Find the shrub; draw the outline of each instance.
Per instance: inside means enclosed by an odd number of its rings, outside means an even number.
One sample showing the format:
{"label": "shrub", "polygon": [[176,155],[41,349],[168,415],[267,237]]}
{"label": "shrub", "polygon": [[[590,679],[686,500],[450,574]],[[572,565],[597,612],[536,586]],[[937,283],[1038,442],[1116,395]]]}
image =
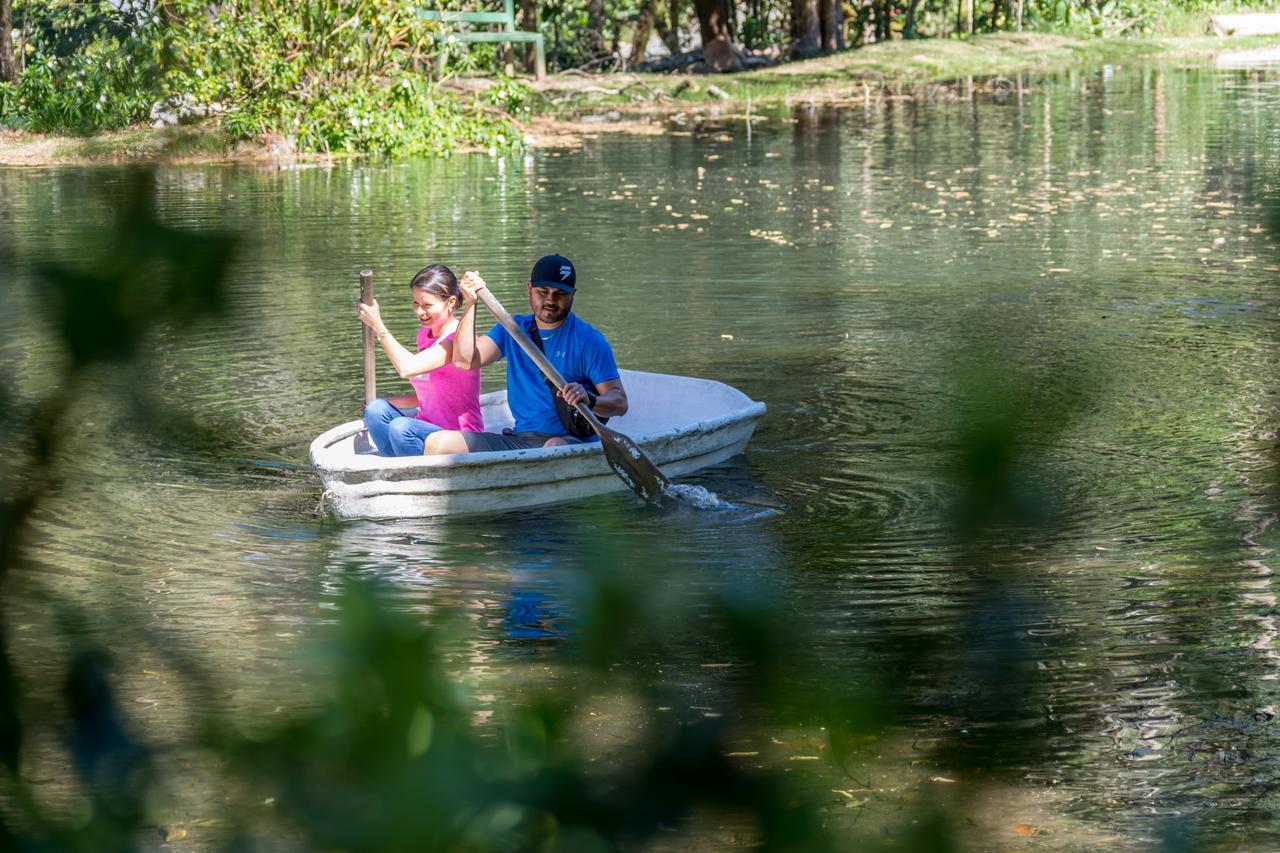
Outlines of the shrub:
{"label": "shrub", "polygon": [[0,82],[0,127],[12,128],[21,125],[21,118],[19,112],[18,88],[15,84],[7,82]]}
{"label": "shrub", "polygon": [[224,127],[234,137],[250,137],[275,132],[293,137],[300,151],[367,152],[392,155],[445,154],[460,143],[472,142],[502,150],[519,147],[521,136],[505,119],[487,114],[478,105],[468,108],[440,90],[428,76],[435,54],[433,25],[418,16],[411,5],[391,0],[284,3],[266,0],[249,9],[246,0],[229,0],[210,15],[201,0],[179,0],[172,42],[173,66],[168,79],[169,89],[205,103],[221,103],[225,109]]}
{"label": "shrub", "polygon": [[0,123],[46,132],[114,130],[149,118],[153,105],[166,98],[220,107],[225,131],[233,140],[279,134],[292,137],[301,151],[394,154],[445,154],[460,144],[473,143],[499,152],[521,146],[522,136],[507,117],[520,111],[526,91],[513,82],[503,83],[493,98],[465,105],[456,97],[439,90],[429,76],[435,55],[434,26],[398,0],[230,0],[213,7],[201,0],[174,0],[164,6],[163,18],[135,0],[49,1],[46,5],[28,2],[18,7],[32,57],[17,86],[0,90]]}
{"label": "shrub", "polygon": [[0,99],[0,119],[10,126],[22,125],[37,131],[67,130],[81,132],[123,127],[146,117],[162,84],[160,19],[134,0],[71,2],[67,0],[26,1],[14,4],[15,24],[22,31],[22,49],[27,55],[27,66],[13,90]]}
{"label": "shrub", "polygon": [[18,81],[13,109],[29,129],[43,132],[65,130],[80,132],[120,128],[147,118],[160,86],[161,73],[157,57],[145,38],[121,40],[112,35],[93,40],[85,49],[65,58],[47,54],[30,63]]}

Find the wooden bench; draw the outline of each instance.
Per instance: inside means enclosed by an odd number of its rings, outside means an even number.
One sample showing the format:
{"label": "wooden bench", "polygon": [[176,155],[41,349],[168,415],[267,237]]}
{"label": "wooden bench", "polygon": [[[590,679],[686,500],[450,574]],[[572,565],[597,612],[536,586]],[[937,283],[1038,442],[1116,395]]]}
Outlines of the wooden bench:
{"label": "wooden bench", "polygon": [[[544,38],[541,33],[516,30],[513,6],[513,0],[504,0],[504,12],[471,12],[439,11],[419,9],[418,14],[426,20],[442,22],[449,25],[466,24],[501,24],[501,31],[491,31],[467,29],[450,31],[436,36],[437,42],[516,43],[533,43],[535,48],[535,76],[539,81],[545,78],[545,57]],[[441,49],[438,60],[439,66],[442,74],[445,62],[445,53]]]}

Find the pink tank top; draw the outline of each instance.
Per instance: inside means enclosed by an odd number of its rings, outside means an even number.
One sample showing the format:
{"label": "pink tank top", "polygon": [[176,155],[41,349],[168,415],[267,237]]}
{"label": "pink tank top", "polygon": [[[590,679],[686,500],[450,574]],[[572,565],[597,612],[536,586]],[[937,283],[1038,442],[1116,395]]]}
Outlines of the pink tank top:
{"label": "pink tank top", "polygon": [[[410,378],[418,400],[417,419],[429,422],[442,428],[479,432],[485,430],[479,402],[480,384],[480,370],[466,371],[447,363],[437,369]],[[419,352],[438,345],[454,337],[452,332],[438,340],[432,336],[429,327],[419,327],[417,342]]]}

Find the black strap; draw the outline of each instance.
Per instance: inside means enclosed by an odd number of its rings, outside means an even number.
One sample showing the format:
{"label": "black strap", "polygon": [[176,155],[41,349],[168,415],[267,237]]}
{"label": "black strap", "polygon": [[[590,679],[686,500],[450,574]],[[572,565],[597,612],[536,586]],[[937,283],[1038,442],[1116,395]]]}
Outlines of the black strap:
{"label": "black strap", "polygon": [[[578,438],[586,438],[594,433],[590,424],[577,408],[564,401],[551,379],[544,375],[543,379],[550,393],[559,418],[562,424],[570,434]],[[531,316],[529,320],[528,336],[537,348],[546,355],[540,331],[536,324],[536,319]],[[594,405],[595,395],[588,391],[588,408]],[[604,424],[609,418],[597,418]]]}

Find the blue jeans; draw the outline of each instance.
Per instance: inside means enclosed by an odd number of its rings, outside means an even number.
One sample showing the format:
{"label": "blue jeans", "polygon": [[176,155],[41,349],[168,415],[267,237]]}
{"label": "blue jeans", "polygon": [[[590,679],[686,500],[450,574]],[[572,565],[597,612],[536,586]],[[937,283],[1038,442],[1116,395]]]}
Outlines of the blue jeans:
{"label": "blue jeans", "polygon": [[423,454],[424,442],[427,436],[442,428],[428,422],[415,418],[416,409],[401,411],[384,399],[378,398],[366,407],[363,419],[372,441],[382,456],[419,456]]}

